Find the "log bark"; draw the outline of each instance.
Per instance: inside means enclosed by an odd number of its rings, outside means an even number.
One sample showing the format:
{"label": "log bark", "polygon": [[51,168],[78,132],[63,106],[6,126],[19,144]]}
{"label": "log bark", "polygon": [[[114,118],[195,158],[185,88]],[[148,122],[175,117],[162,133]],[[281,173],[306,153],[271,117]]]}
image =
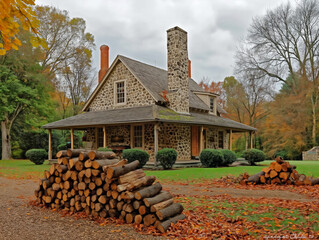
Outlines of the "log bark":
{"label": "log bark", "polygon": [[167,207],[156,212],[157,217],[161,220],[163,220],[170,217],[177,215],[179,215],[183,210],[183,206],[179,203],[175,203]]}
{"label": "log bark", "polygon": [[134,170],[138,168],[139,165],[139,161],[137,160],[135,161],[130,163],[119,167],[113,167],[107,168],[107,178],[109,179],[116,178],[129,172]]}
{"label": "log bark", "polygon": [[118,163],[120,161],[117,159],[98,159],[100,160],[96,160],[92,161],[92,167],[95,169],[99,169],[105,166],[113,165]]}
{"label": "log bark", "polygon": [[172,198],[170,199],[169,199],[165,201],[161,202],[151,206],[150,210],[152,211],[150,212],[156,212],[169,206],[173,204],[174,203],[174,199]]}
{"label": "log bark", "polygon": [[151,207],[150,206],[158,203],[169,199],[173,197],[169,192],[163,191],[161,192],[157,195],[153,197],[149,198],[147,198],[143,199],[144,203],[147,207]]}
{"label": "log bark", "polygon": [[156,177],[154,176],[146,176],[142,178],[140,178],[132,182],[127,188],[128,191],[131,191],[135,189],[139,189],[139,188],[152,185],[156,179]]}
{"label": "log bark", "polygon": [[81,152],[86,151],[83,149],[68,149],[67,152],[67,156],[71,158],[76,157],[78,157]]}
{"label": "log bark", "polygon": [[56,155],[57,158],[60,158],[68,156],[67,155],[67,150],[63,150],[59,151]]}
{"label": "log bark", "polygon": [[157,229],[162,233],[164,233],[168,230],[171,225],[172,222],[174,224],[181,220],[184,220],[186,218],[184,214],[180,214],[165,221],[159,222],[156,224]]}
{"label": "log bark", "polygon": [[98,151],[91,151],[88,153],[89,159],[93,160],[96,159],[112,159],[116,158],[116,154],[114,152],[110,151],[106,152]]}
{"label": "log bark", "polygon": [[249,177],[247,181],[250,182],[258,183],[260,179],[260,176],[264,175],[265,173],[266,172],[262,171],[258,173]]}
{"label": "log bark", "polygon": [[132,171],[125,174],[119,177],[118,180],[119,184],[131,183],[137,179],[141,178],[145,176],[145,171],[144,173],[143,169],[138,169],[133,171]]}
{"label": "log bark", "polygon": [[78,159],[79,157],[79,161],[83,161],[87,159],[89,159],[88,152],[84,151],[82,151],[79,155]]}
{"label": "log bark", "polygon": [[135,194],[135,198],[138,200],[140,200],[144,198],[149,198],[154,196],[158,194],[162,189],[162,187],[160,183],[156,183],[152,185],[144,188],[140,190],[138,190]]}
{"label": "log bark", "polygon": [[319,184],[319,178],[316,178],[311,180],[311,185],[315,185]]}
{"label": "log bark", "polygon": [[127,164],[128,164],[128,160],[124,159],[125,160],[122,160],[117,163],[113,165],[110,165],[102,167],[103,171],[106,172],[107,172],[107,169],[111,167],[118,167],[123,166]]}

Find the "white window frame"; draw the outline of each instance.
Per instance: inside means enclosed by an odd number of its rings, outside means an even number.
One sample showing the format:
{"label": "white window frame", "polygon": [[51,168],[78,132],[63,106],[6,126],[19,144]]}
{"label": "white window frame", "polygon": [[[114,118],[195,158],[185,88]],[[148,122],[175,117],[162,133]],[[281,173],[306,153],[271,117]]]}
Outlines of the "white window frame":
{"label": "white window frame", "polygon": [[[118,81],[114,81],[114,105],[117,106],[125,105],[126,103],[127,94],[126,85],[126,80],[116,80]],[[122,103],[118,103],[117,100],[117,84],[123,82],[124,84],[124,102]]]}

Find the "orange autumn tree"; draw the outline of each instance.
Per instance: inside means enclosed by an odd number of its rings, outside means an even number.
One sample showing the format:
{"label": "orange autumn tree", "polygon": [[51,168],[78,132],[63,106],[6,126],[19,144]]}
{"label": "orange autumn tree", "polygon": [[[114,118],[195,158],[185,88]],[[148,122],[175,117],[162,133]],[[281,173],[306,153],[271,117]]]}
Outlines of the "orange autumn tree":
{"label": "orange autumn tree", "polygon": [[1,0],[0,3],[0,55],[5,55],[8,50],[13,49],[17,50],[20,45],[21,47],[21,42],[18,38],[18,34],[21,28],[26,31],[33,33],[30,39],[31,42],[34,47],[41,45],[41,46],[45,47],[45,43],[43,39],[39,36],[38,31],[39,23],[33,10],[33,6],[35,5],[35,0]]}

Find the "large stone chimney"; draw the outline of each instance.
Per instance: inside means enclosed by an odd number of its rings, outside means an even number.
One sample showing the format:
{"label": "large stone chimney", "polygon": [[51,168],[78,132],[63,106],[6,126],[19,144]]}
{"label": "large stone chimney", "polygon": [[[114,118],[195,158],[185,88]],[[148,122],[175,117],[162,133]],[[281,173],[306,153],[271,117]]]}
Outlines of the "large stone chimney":
{"label": "large stone chimney", "polygon": [[188,82],[189,74],[189,66],[187,44],[187,32],[182,29],[178,27],[175,27],[167,30],[167,54],[168,74],[168,92],[167,96],[169,101],[169,107],[175,111],[181,113],[189,113],[189,80]]}
{"label": "large stone chimney", "polygon": [[100,47],[101,55],[101,67],[99,71],[99,83],[100,83],[105,75],[109,68],[109,47],[107,45],[103,45]]}

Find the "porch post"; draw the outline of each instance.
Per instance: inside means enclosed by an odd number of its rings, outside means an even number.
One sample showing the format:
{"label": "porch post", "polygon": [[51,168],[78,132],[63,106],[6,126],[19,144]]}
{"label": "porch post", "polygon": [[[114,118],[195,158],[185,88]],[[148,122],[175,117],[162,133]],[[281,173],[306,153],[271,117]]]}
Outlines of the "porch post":
{"label": "porch post", "polygon": [[229,150],[232,150],[232,129],[230,129],[229,138]]}
{"label": "porch post", "polygon": [[106,148],[107,146],[107,140],[106,136],[107,138],[106,133],[106,126],[103,126],[103,135],[104,133],[103,140],[103,147]]}
{"label": "porch post", "polygon": [[252,131],[249,132],[250,138],[250,149],[254,148],[253,147],[253,142],[252,138],[253,136]]}
{"label": "porch post", "polygon": [[71,149],[74,149],[74,130],[75,129],[71,128]]}
{"label": "porch post", "polygon": [[48,143],[48,160],[52,160],[52,138],[51,129],[48,129],[48,134],[49,132],[48,138],[49,136]]}
{"label": "porch post", "polygon": [[158,162],[156,157],[158,150],[158,127],[156,123],[154,126],[154,150],[155,166],[159,165],[158,164]]}
{"label": "porch post", "polygon": [[203,134],[204,129],[202,125],[200,128],[200,153],[201,153],[204,147],[204,142],[203,139],[204,141]]}

